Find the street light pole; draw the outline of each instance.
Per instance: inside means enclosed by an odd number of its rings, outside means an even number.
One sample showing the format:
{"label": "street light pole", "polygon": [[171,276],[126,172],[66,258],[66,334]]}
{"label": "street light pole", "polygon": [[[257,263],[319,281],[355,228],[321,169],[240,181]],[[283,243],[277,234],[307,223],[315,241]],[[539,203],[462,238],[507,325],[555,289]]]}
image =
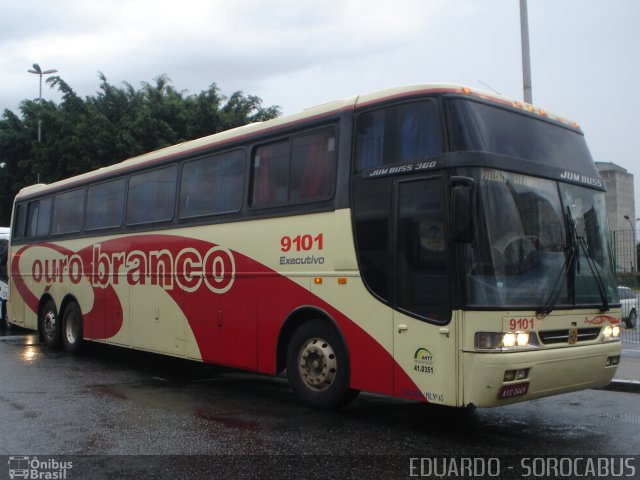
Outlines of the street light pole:
{"label": "street light pole", "polygon": [[527,0],[520,0],[520,11],[521,33],[522,59],[523,79],[524,101],[530,104],[532,103],[532,91],[531,68],[530,56],[529,39],[528,19]]}
{"label": "street light pole", "polygon": [[[42,71],[41,67],[36,63],[33,64],[33,69],[29,69],[28,72],[39,75],[39,102],[40,108],[42,105],[42,85],[43,75],[47,75],[57,73],[57,69],[50,69]],[[38,142],[41,142],[41,127],[42,125],[41,112],[39,112],[38,115],[39,116],[38,121]]]}
{"label": "street light pole", "polygon": [[[624,217],[629,223],[631,228],[633,245],[632,261],[631,266],[631,270],[632,272],[637,270],[637,250],[636,241],[635,230],[634,225],[630,219],[629,215],[624,215]],[[636,259],[636,268],[634,268],[634,259]]]}

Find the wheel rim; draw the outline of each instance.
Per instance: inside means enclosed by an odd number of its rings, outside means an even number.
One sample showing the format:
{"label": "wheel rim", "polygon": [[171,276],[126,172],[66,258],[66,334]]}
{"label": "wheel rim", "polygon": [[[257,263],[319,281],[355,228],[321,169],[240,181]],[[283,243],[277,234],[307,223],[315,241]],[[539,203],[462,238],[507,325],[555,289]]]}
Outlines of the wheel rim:
{"label": "wheel rim", "polygon": [[333,382],[335,378],[337,370],[337,364],[335,352],[331,346],[326,340],[319,338],[313,338],[304,343],[300,351],[298,358],[298,370],[301,378],[306,386],[312,390],[319,391],[329,388]]}
{"label": "wheel rim", "polygon": [[54,311],[49,311],[44,315],[43,325],[44,333],[47,338],[51,339],[55,337],[56,321],[56,317]]}
{"label": "wheel rim", "polygon": [[77,341],[78,337],[78,332],[79,322],[77,317],[74,313],[69,313],[65,319],[65,333],[67,340],[69,344],[73,344]]}

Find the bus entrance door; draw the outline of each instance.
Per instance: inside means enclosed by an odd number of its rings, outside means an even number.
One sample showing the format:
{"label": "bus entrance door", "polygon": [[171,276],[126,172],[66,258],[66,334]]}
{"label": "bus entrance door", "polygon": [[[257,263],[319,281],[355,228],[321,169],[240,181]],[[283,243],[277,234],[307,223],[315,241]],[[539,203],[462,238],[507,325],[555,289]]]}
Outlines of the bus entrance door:
{"label": "bus entrance door", "polygon": [[394,282],[394,357],[399,370],[394,377],[396,394],[403,397],[424,398],[433,403],[455,404],[457,392],[456,358],[456,323],[452,315],[449,299],[449,255],[446,238],[446,217],[444,181],[442,177],[412,178],[396,181],[394,188],[395,215]]}

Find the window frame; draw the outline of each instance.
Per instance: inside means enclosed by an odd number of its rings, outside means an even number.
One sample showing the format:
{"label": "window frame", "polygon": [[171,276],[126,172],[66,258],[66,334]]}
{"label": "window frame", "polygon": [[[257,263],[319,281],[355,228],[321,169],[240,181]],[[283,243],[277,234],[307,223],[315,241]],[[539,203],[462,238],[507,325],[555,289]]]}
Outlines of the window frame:
{"label": "window frame", "polygon": [[[26,214],[24,226],[24,238],[29,240],[48,237],[51,230],[51,223],[53,211],[53,196],[45,196],[26,202]],[[43,202],[49,202],[49,209],[47,221],[47,228],[46,233],[40,233],[41,221],[46,219],[41,215]],[[35,203],[37,206],[37,210],[35,230],[33,233],[29,232],[29,215],[31,208]]]}
{"label": "window frame", "polygon": [[[277,137],[265,142],[253,145],[251,149],[251,153],[249,165],[249,171],[250,181],[246,193],[249,207],[254,210],[261,210],[282,207],[289,207],[326,202],[331,200],[336,196],[338,171],[340,137],[339,139],[340,126],[333,122],[329,124],[299,131],[286,136]],[[331,152],[332,156],[331,160],[332,162],[330,174],[330,192],[327,196],[317,197],[292,199],[291,196],[292,188],[291,188],[293,164],[293,147],[295,140],[305,137],[315,135],[322,135],[324,132],[329,133],[329,138],[333,138],[333,144]],[[257,204],[254,202],[256,179],[256,169],[255,164],[256,154],[259,148],[286,142],[288,147],[287,162],[288,179],[287,184],[287,201],[264,204]]]}
{"label": "window frame", "polygon": [[[83,184],[83,186],[61,191],[52,195],[53,201],[49,231],[49,235],[53,237],[59,237],[67,235],[82,234],[84,227],[84,216],[86,196],[86,190],[87,186]],[[82,191],[81,214],[79,215],[80,219],[79,229],[61,232],[57,233],[53,231],[55,225],[54,221],[56,212],[56,207],[59,197],[73,193],[78,191]],[[25,228],[26,226],[26,220],[25,222]]]}
{"label": "window frame", "polygon": [[[179,190],[180,173],[179,162],[174,162],[167,164],[158,166],[154,168],[141,170],[127,174],[126,193],[123,223],[126,228],[135,228],[140,226],[151,225],[165,224],[173,222],[175,220],[177,207],[176,203],[177,201]],[[163,170],[168,170],[173,168],[175,171],[175,180],[172,205],[172,210],[170,218],[149,221],[133,222],[128,222],[129,208],[129,202],[131,198],[131,182],[134,177],[151,174]]]}
{"label": "window frame", "polygon": [[[177,211],[176,218],[181,222],[188,222],[210,217],[214,217],[236,213],[242,210],[247,191],[246,185],[247,169],[247,160],[246,149],[242,148],[238,148],[219,152],[210,152],[205,155],[194,158],[186,159],[181,162],[180,161],[176,199],[177,203]],[[215,162],[224,156],[233,157],[235,154],[239,160],[242,166],[242,171],[240,185],[241,190],[240,195],[240,199],[238,207],[234,209],[193,215],[183,215],[182,200],[184,173],[185,168],[189,165],[198,162],[203,162],[207,160]]]}
{"label": "window frame", "polygon": [[[32,239],[37,237],[37,229],[39,217],[40,207],[40,199],[38,199],[27,202],[26,209],[26,213],[24,233],[25,238]],[[32,216],[35,216],[35,225],[33,228],[33,232],[31,232],[30,223],[34,222]],[[35,215],[29,215],[35,210]]]}
{"label": "window frame", "polygon": [[[86,186],[84,217],[84,225],[83,232],[90,232],[110,230],[118,229],[122,227],[125,219],[125,211],[128,194],[128,188],[127,176],[122,176],[118,177],[112,178],[96,183],[91,183]],[[103,226],[90,228],[87,225],[89,201],[89,194],[91,189],[97,187],[111,183],[119,182],[119,181],[123,182],[122,199],[122,205],[120,209],[120,223],[117,225]]]}
{"label": "window frame", "polygon": [[[425,159],[441,156],[445,154],[449,151],[448,133],[448,125],[446,122],[445,111],[442,99],[442,95],[430,95],[408,98],[401,101],[393,101],[358,110],[355,116],[353,127],[352,166],[352,175],[361,176],[365,175],[367,172],[390,167],[406,165],[415,163]],[[359,136],[358,129],[363,116],[391,109],[399,109],[412,104],[416,105],[423,103],[431,103],[435,108],[435,117],[438,127],[437,137],[439,145],[439,152],[435,153],[431,153],[425,156],[391,163],[385,163],[372,167],[361,167],[359,164],[360,160],[359,155]],[[384,157],[386,148],[384,146],[382,154],[384,161]]]}

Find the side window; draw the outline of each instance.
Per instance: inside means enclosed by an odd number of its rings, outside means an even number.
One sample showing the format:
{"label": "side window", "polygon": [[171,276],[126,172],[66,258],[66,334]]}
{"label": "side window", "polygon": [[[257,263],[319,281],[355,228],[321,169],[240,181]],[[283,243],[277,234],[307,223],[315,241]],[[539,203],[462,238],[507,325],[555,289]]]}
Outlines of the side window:
{"label": "side window", "polygon": [[177,178],[177,165],[130,176],[126,213],[126,224],[131,225],[167,221],[173,219],[175,201]]}
{"label": "side window", "polygon": [[182,170],[179,214],[180,218],[189,218],[235,211],[241,209],[244,190],[245,155],[243,151],[236,151],[203,158],[185,163]]}
{"label": "side window", "polygon": [[419,102],[405,103],[361,114],[358,118],[356,129],[356,170],[359,172],[388,165],[417,160],[442,152],[442,137],[437,103],[433,100],[424,100]]}
{"label": "side window", "polygon": [[258,147],[255,151],[252,167],[253,171],[252,197],[251,205],[259,207],[329,199],[333,194],[334,190],[336,166],[336,137],[333,129],[325,129],[320,131],[297,136],[288,140]]}
{"label": "side window", "polygon": [[47,236],[49,232],[51,209],[51,198],[50,198],[29,202],[27,209],[26,229],[25,236],[30,238]]}
{"label": "side window", "polygon": [[28,203],[27,210],[26,230],[25,235],[27,237],[32,237],[36,236],[37,226],[39,207],[39,201],[33,201]]}
{"label": "side window", "polygon": [[120,227],[122,222],[125,192],[125,179],[122,178],[91,186],[87,189],[87,203],[85,215],[85,230],[92,230]]}
{"label": "side window", "polygon": [[51,214],[52,198],[47,198],[40,201],[38,218],[38,222],[36,234],[37,237],[43,237],[48,235],[50,226],[51,218]]}
{"label": "side window", "polygon": [[396,288],[398,308],[418,316],[441,322],[449,321],[450,317],[447,264],[448,260],[445,233],[445,217],[444,188],[441,178],[402,182],[398,184],[397,245],[396,260],[397,282]]}
{"label": "side window", "polygon": [[294,138],[292,142],[291,163],[291,186],[290,197],[291,201],[321,199],[327,199],[332,196],[335,182],[334,180],[336,167],[336,139],[333,131],[326,131]]}
{"label": "side window", "polygon": [[52,234],[57,235],[79,232],[82,226],[84,203],[84,189],[79,189],[59,194],[55,196],[54,200],[52,224]]}
{"label": "side window", "polygon": [[289,142],[285,141],[259,147],[256,150],[253,161],[253,179],[252,206],[266,206],[286,203],[288,198],[289,168]]}

